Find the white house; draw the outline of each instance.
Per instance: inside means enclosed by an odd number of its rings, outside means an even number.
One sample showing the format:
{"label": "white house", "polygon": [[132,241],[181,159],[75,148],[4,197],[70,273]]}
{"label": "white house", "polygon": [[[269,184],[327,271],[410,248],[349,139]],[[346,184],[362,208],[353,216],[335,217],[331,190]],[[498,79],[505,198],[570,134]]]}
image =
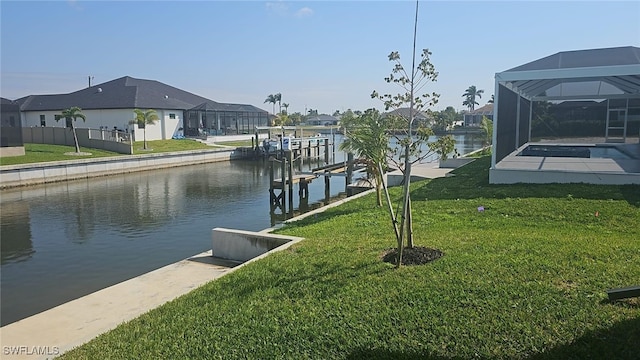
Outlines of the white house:
{"label": "white house", "polygon": [[54,117],[66,109],[76,106],[82,109],[82,113],[87,117],[85,122],[78,120],[74,126],[81,128],[104,129],[112,130],[116,129],[132,133],[135,141],[143,139],[143,130],[131,122],[135,118],[134,109],[146,110],[151,109],[156,111],[160,121],[146,127],[146,140],[170,139],[180,134],[191,136],[233,134],[252,132],[255,127],[268,125],[268,112],[251,105],[220,103],[153,80],[138,79],[126,76],[67,94],[43,95],[32,95],[16,100],[20,105],[22,126],[27,127],[49,126],[58,127],[68,126],[65,120],[56,121]]}
{"label": "white house", "polygon": [[493,104],[489,103],[479,108],[464,114],[464,127],[477,127],[481,126],[482,118],[486,116],[489,120],[493,120]]}

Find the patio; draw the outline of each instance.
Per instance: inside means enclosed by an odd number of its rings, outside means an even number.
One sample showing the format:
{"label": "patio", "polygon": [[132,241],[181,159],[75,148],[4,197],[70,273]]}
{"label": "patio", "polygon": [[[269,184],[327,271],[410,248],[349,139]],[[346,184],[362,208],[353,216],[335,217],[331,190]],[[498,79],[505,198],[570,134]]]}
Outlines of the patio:
{"label": "patio", "polygon": [[[585,183],[615,185],[626,184],[640,184],[640,144],[616,144],[615,147],[623,153],[633,158],[625,159],[599,158],[526,156],[520,156],[521,151],[531,144],[541,144],[540,142],[525,143],[524,145],[501,160],[490,172],[490,183]],[[561,141],[547,144],[559,144],[571,146],[585,146],[587,143],[570,143]],[[596,146],[603,145],[603,143],[593,143],[589,145]]]}
{"label": "patio", "polygon": [[[581,183],[604,184],[640,184],[640,48],[627,47],[561,52],[496,74],[496,88],[494,120],[492,165],[490,171],[490,183]],[[523,150],[529,150],[531,145],[546,147],[561,145],[567,150],[576,147],[583,149],[590,145],[599,150],[605,146],[614,148],[627,155],[611,158],[589,156],[588,149],[586,157],[571,154],[530,152],[524,156]]]}

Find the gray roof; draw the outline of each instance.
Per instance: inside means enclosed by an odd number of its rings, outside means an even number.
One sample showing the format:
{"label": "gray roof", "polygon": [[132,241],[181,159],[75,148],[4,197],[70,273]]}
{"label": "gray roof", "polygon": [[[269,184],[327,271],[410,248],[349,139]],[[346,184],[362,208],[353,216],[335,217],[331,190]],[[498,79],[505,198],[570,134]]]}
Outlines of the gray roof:
{"label": "gray roof", "polygon": [[[218,103],[214,101],[162,83],[154,80],[138,79],[127,76],[93,86],[67,94],[43,95],[31,95],[17,100],[21,105],[21,111],[29,111],[60,110],[75,106],[79,107],[84,110],[97,109],[129,109],[133,108],[156,109],[187,110],[202,104],[216,108],[222,108],[226,106],[233,109],[237,109],[240,105]],[[228,110],[231,111],[254,111],[267,112],[250,105],[241,105],[255,110]]]}
{"label": "gray roof", "polygon": [[562,52],[536,60],[500,73],[496,73],[496,81],[507,86],[526,98],[538,100],[597,99],[635,97],[640,96],[640,48],[630,46],[624,47],[582,50]]}
{"label": "gray roof", "polygon": [[483,106],[468,113],[470,115],[491,115],[493,114],[494,104],[490,103]]}
{"label": "gray roof", "polygon": [[594,49],[560,52],[519,66],[506,71],[523,71],[538,70],[561,69],[589,67],[595,67],[640,64],[640,48],[631,46],[623,47]]}
{"label": "gray roof", "polygon": [[9,99],[8,99],[1,97],[0,98],[0,104],[3,105],[8,105],[15,104],[15,102]]}
{"label": "gray roof", "polygon": [[0,98],[0,112],[5,113],[12,113],[16,112],[19,113],[19,105],[17,102],[4,98]]}

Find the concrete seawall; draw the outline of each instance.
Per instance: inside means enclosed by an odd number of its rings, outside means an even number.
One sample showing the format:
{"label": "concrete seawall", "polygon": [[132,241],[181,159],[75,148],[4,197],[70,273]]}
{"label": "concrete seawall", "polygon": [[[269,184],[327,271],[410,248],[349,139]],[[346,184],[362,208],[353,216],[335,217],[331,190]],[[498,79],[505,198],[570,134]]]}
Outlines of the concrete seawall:
{"label": "concrete seawall", "polygon": [[247,155],[236,149],[202,150],[185,151],[166,153],[150,154],[71,160],[41,163],[14,165],[7,165],[0,167],[0,189],[8,188],[95,177],[174,167],[240,159]]}

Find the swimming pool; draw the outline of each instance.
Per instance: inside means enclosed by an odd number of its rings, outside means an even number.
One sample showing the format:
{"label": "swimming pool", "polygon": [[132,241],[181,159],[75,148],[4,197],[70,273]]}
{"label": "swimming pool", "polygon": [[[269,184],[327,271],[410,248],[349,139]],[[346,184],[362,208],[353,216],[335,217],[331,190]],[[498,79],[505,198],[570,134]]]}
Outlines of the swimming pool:
{"label": "swimming pool", "polygon": [[565,145],[538,144],[534,145],[529,145],[515,156],[559,157],[580,158],[597,158],[620,159],[632,159],[634,158],[616,148],[618,147],[608,145]]}

